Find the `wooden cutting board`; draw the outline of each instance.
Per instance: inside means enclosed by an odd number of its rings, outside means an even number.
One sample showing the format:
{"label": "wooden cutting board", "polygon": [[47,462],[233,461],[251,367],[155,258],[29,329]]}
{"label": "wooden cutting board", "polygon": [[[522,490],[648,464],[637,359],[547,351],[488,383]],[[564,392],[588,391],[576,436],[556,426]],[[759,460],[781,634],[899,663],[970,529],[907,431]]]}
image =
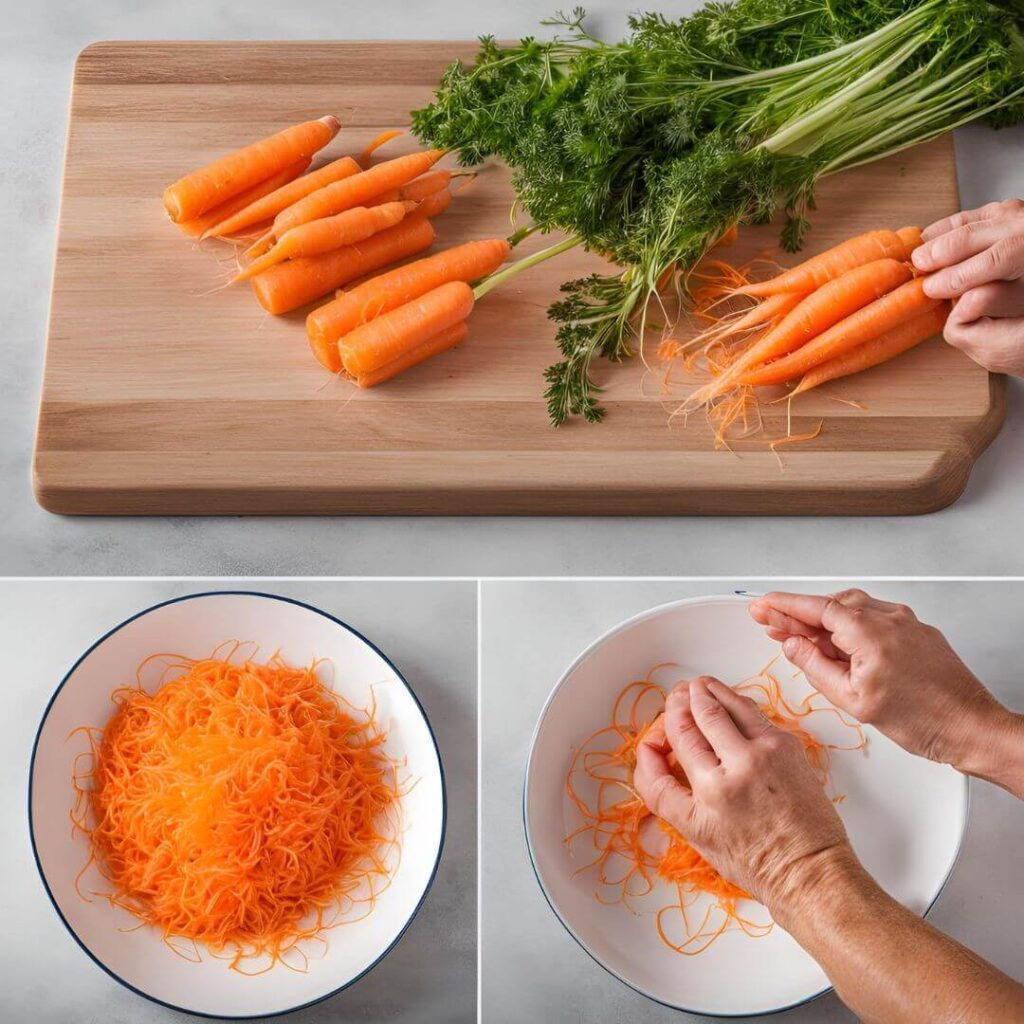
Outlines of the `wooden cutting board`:
{"label": "wooden cutting board", "polygon": [[[817,440],[772,453],[765,442],[786,432],[783,406],[769,415],[765,436],[717,452],[704,422],[667,422],[684,391],[666,395],[641,363],[597,367],[608,415],[603,423],[550,427],[542,398],[542,371],[556,356],[545,311],[562,281],[600,268],[597,258],[568,254],[490,294],[473,315],[469,341],[384,387],[365,392],[325,374],[308,353],[301,314],[269,319],[245,286],[209,294],[224,279],[231,251],[213,243],[198,250],[165,219],[160,196],[167,182],[223,153],[299,120],[335,112],[345,125],[329,154],[354,153],[383,128],[408,124],[408,111],[426,103],[446,63],[474,54],[470,43],[292,43],[112,42],[92,45],[79,57],[75,72],[35,467],[37,500],[48,510],[73,514],[408,513],[764,514],[919,513],[945,506],[961,493],[975,458],[995,436],[1004,415],[1004,386],[936,338],[894,363],[804,397],[794,408],[793,433],[822,428]],[[823,182],[807,251],[815,252],[863,229],[930,221],[958,207],[952,143],[947,140]],[[440,245],[507,233],[511,193],[505,168],[491,163],[438,222]],[[766,228],[747,231],[729,257],[741,260],[774,244],[776,232]],[[389,148],[396,154],[414,145],[407,137]],[[860,410],[835,398],[861,401]]]}

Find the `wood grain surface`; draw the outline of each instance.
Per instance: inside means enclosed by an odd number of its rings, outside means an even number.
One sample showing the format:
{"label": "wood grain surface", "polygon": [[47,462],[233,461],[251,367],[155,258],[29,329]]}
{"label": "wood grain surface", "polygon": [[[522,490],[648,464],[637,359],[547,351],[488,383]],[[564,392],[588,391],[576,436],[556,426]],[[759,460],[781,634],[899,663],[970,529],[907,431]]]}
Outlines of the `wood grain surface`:
{"label": "wood grain surface", "polygon": [[[479,303],[466,344],[379,388],[364,392],[325,374],[308,352],[301,311],[279,319],[265,316],[246,286],[213,293],[232,265],[232,250],[214,243],[197,248],[165,219],[160,198],[165,184],[228,150],[302,119],[335,112],[345,126],[326,155],[356,152],[382,128],[408,125],[408,111],[427,102],[445,64],[474,54],[471,43],[108,43],[91,45],[76,64],[35,464],[36,495],[45,509],[68,514],[582,513],[593,514],[885,514],[926,512],[949,504],[961,493],[976,457],[997,433],[1004,414],[1004,385],[936,338],[891,364],[821,389],[793,405],[793,432],[823,428],[817,440],[773,454],[762,436],[716,453],[706,423],[667,421],[687,387],[669,388],[640,362],[596,368],[608,414],[603,424],[548,425],[541,372],[556,356],[546,310],[562,281],[601,267],[596,257],[570,254],[521,275]],[[928,222],[958,207],[952,142],[947,140],[823,181],[806,251],[815,252],[863,229]],[[512,194],[506,169],[492,162],[437,223],[440,246],[507,233]],[[748,230],[729,258],[741,259],[774,246],[776,230]],[[782,406],[768,416],[766,438],[786,433]],[[405,136],[385,151],[396,155],[415,145]],[[523,251],[550,243],[532,238]]]}

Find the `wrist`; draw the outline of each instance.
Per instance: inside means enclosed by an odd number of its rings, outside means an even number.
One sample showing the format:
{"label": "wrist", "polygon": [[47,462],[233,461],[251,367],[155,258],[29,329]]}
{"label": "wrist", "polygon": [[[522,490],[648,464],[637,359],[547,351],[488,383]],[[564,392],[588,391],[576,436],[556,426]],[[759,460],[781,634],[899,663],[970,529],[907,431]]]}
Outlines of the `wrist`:
{"label": "wrist", "polygon": [[981,778],[1000,785],[1024,800],[1024,715],[1014,713],[1000,705],[990,721],[975,736],[969,748],[953,763],[956,768],[966,774]]}
{"label": "wrist", "polygon": [[821,911],[824,904],[842,902],[852,890],[873,883],[861,865],[849,843],[845,842],[804,857],[792,863],[766,896],[765,902],[773,918],[786,930],[792,933],[797,929],[798,922]]}

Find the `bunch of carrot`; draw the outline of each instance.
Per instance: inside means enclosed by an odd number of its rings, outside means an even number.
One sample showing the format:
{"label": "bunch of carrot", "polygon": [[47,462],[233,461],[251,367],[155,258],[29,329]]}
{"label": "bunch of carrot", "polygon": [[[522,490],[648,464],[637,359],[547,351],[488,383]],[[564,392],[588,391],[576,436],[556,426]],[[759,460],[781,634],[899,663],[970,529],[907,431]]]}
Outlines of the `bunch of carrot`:
{"label": "bunch of carrot", "polygon": [[[451,204],[453,172],[434,167],[444,150],[421,151],[368,166],[373,150],[400,132],[385,132],[371,143],[356,160],[345,155],[307,174],[313,155],[333,139],[341,127],[336,117],[326,116],[287,129],[226,156],[180,179],[164,191],[164,205],[170,217],[183,231],[197,238],[254,239],[242,255],[247,262],[229,282],[249,281],[261,306],[270,314],[283,314],[313,302],[341,287],[428,249],[436,239],[431,220]],[[467,330],[465,322],[476,298],[467,283],[490,275],[506,258],[510,246],[502,239],[467,244],[368,281],[309,316],[309,339],[319,361],[334,372],[343,371],[361,386],[372,386],[464,340]]]}
{"label": "bunch of carrot", "polygon": [[701,290],[698,296],[704,306],[735,297],[755,300],[755,304],[724,317],[709,316],[713,323],[684,347],[670,341],[661,354],[670,359],[682,358],[689,368],[702,358],[712,378],[688,398],[681,411],[739,409],[755,388],[797,381],[789,396],[806,392],[826,382],[886,362],[942,330],[949,304],[927,296],[909,261],[911,252],[921,241],[920,229],[908,226],[897,231],[879,230],[863,233],[765,281],[750,283],[743,272],[718,262],[719,282]]}

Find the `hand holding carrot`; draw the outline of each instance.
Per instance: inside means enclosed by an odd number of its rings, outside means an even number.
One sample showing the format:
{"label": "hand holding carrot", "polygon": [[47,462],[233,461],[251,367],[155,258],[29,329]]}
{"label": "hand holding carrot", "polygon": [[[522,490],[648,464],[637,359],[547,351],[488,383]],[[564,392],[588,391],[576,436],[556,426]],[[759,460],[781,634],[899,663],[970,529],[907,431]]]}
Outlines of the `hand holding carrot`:
{"label": "hand holding carrot", "polygon": [[929,273],[924,289],[931,297],[955,299],[943,333],[947,341],[990,370],[1024,377],[1024,200],[1014,199],[955,214],[929,226],[922,233],[922,243],[911,255],[916,268]]}
{"label": "hand holding carrot", "polygon": [[[668,696],[662,725],[653,727],[638,746],[634,785],[651,812],[671,824],[726,878],[764,903],[774,914],[788,910],[802,899],[802,890],[834,862],[838,865],[856,862],[844,828],[798,738],[768,723],[752,700],[711,677],[701,677],[676,687]],[[685,774],[685,783],[675,776],[668,761],[672,754]]]}
{"label": "hand holding carrot", "polygon": [[991,694],[961,660],[938,629],[920,622],[908,606],[877,600],[855,589],[828,596],[770,593],[750,604],[750,613],[772,639],[782,642],[785,656],[806,674],[809,681],[838,707],[863,722],[873,725],[908,751],[995,781],[1024,797],[1024,717],[1012,714]]}

